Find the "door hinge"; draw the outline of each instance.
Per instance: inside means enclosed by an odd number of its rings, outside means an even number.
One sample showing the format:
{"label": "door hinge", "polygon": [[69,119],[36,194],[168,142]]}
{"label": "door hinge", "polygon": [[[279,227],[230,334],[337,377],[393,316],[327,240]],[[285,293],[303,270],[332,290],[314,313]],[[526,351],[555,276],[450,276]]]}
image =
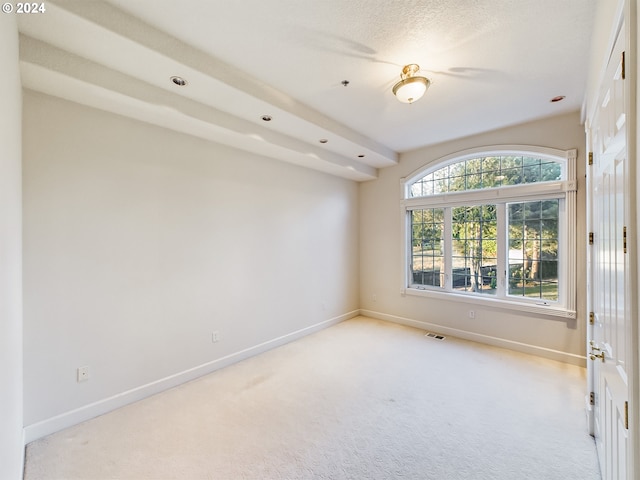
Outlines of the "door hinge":
{"label": "door hinge", "polygon": [[589,245],[593,245],[594,241],[594,234],[593,232],[589,232],[588,237],[588,243]]}
{"label": "door hinge", "polygon": [[627,253],[627,228],[625,225],[623,228],[623,249],[624,253]]}
{"label": "door hinge", "polygon": [[628,413],[628,401],[625,401],[624,408],[624,419],[625,429],[629,430]]}
{"label": "door hinge", "polygon": [[593,312],[589,312],[589,323],[590,325],[594,325],[595,321],[595,313]]}
{"label": "door hinge", "polygon": [[589,404],[591,405],[595,405],[595,394],[594,392],[590,392],[589,397]]}
{"label": "door hinge", "polygon": [[593,152],[589,152],[588,155],[588,165],[593,165]]}
{"label": "door hinge", "polygon": [[621,61],[622,70],[621,73],[621,77],[624,81],[625,77],[625,53],[624,51],[622,52]]}

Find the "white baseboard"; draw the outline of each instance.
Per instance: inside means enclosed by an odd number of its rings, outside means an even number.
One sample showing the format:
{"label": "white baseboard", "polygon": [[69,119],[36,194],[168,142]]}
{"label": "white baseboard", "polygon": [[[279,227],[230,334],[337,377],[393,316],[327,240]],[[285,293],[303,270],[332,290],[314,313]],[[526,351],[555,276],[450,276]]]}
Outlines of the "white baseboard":
{"label": "white baseboard", "polygon": [[582,356],[574,354],[500,338],[471,332],[415,320],[403,317],[367,310],[361,309],[359,314],[377,319],[430,331],[434,333],[451,336],[480,343],[504,348],[570,364],[585,367],[586,365],[586,358]]}
{"label": "white baseboard", "polygon": [[254,346],[198,366],[98,401],[24,427],[24,439],[25,445],[35,440],[103,414],[182,384],[225,367],[293,341],[359,315],[361,311],[355,310]]}

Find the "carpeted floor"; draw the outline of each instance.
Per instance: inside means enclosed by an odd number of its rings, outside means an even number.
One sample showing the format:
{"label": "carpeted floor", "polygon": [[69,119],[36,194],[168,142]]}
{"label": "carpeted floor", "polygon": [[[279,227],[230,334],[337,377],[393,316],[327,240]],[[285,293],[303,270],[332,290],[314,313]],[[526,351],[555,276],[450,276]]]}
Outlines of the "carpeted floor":
{"label": "carpeted floor", "polygon": [[453,338],[438,340],[426,337],[421,330],[358,317],[189,383],[37,441],[28,445],[25,480],[172,479],[387,479],[600,480],[594,442],[587,433],[584,409],[585,369]]}

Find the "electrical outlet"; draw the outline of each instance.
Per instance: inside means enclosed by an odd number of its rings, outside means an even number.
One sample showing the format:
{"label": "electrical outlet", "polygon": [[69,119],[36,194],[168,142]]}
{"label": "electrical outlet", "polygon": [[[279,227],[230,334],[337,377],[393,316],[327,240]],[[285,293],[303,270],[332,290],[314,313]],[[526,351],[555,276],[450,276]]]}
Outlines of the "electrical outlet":
{"label": "electrical outlet", "polygon": [[469,310],[469,311],[468,315],[470,319],[475,319],[475,311],[473,310]]}
{"label": "electrical outlet", "polygon": [[212,332],[212,343],[216,343],[220,341],[219,331],[216,331]]}
{"label": "electrical outlet", "polygon": [[83,367],[78,367],[77,372],[77,381],[78,383],[88,381],[89,377],[89,367],[87,366],[81,366]]}

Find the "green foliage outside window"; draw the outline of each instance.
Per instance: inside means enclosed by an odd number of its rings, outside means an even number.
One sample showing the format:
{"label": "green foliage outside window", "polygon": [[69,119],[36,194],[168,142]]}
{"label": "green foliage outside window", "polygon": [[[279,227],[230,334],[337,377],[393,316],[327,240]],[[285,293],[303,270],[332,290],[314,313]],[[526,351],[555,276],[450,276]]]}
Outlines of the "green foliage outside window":
{"label": "green foliage outside window", "polygon": [[562,175],[561,165],[555,161],[537,158],[518,156],[490,156],[461,161],[441,168],[424,176],[413,184],[410,189],[410,196],[414,198],[450,192],[459,192],[473,190],[560,180]]}
{"label": "green foliage outside window", "polygon": [[[424,208],[411,210],[411,252],[413,284],[443,287],[445,254],[451,258],[452,289],[492,295],[496,293],[498,276],[497,267],[499,255],[507,266],[507,295],[558,300],[558,259],[559,199],[515,202],[505,204],[506,244],[509,252],[498,252],[498,204],[458,205],[448,208]],[[561,180],[563,176],[561,164],[557,161],[525,156],[502,155],[473,158],[448,165],[426,175],[413,183],[409,189],[409,196],[413,198],[457,192],[506,187],[518,185]],[[451,239],[444,239],[445,215],[451,215]],[[444,252],[444,244],[450,245],[450,252]]]}

